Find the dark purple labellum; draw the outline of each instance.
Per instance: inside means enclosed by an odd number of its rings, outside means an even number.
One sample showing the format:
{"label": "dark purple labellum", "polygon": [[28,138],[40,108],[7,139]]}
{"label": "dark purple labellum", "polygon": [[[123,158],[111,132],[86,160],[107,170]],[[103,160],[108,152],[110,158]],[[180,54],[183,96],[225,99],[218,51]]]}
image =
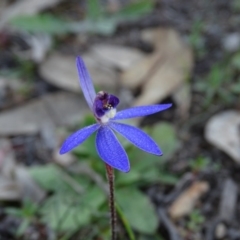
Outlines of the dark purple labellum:
{"label": "dark purple labellum", "polygon": [[94,101],[93,108],[94,113],[97,118],[101,118],[106,113],[110,110],[116,108],[119,103],[119,99],[115,96],[102,91],[98,92]]}

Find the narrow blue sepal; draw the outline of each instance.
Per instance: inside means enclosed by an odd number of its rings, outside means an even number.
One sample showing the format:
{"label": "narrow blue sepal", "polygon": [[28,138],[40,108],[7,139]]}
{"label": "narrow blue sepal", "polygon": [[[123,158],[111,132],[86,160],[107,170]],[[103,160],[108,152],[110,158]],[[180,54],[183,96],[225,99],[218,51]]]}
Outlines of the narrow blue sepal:
{"label": "narrow blue sepal", "polygon": [[101,126],[98,124],[94,124],[83,128],[69,136],[64,142],[60,150],[60,154],[63,154],[68,152],[82,143],[92,134]]}
{"label": "narrow blue sepal", "polygon": [[123,136],[136,146],[142,150],[155,155],[162,155],[162,153],[160,149],[154,140],[148,135],[144,132],[138,128],[134,127],[130,125],[123,124],[121,123],[111,122],[110,125],[110,127]]}
{"label": "narrow blue sepal", "polygon": [[171,104],[158,104],[158,105],[140,106],[135,107],[124,110],[117,112],[116,116],[112,119],[115,120],[127,119],[131,118],[140,117],[149,115],[165,110],[171,107],[173,105]]}
{"label": "narrow blue sepal", "polygon": [[93,105],[96,94],[93,84],[92,80],[88,71],[86,67],[84,62],[80,56],[79,55],[76,59],[76,63],[78,72],[80,85],[85,98],[91,110],[92,110]]}
{"label": "narrow blue sepal", "polygon": [[106,163],[112,167],[117,169],[123,172],[128,172],[130,169],[130,165],[127,154],[126,153],[124,149],[116,137],[113,131],[108,126],[104,126],[99,129],[99,130],[96,137],[96,145],[97,151],[101,159]]}

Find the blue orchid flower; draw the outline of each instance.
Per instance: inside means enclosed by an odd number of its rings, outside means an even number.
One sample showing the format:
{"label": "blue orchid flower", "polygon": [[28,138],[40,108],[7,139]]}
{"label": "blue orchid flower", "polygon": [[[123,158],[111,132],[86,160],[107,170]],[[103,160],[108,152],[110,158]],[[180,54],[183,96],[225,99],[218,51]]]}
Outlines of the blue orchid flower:
{"label": "blue orchid flower", "polygon": [[116,137],[114,132],[116,132],[123,136],[138,148],[149,153],[156,155],[162,155],[162,153],[156,142],[143,131],[136,127],[118,122],[118,120],[127,119],[149,115],[170,108],[173,104],[160,104],[154,105],[133,107],[128,109],[117,112],[116,108],[119,103],[119,99],[115,96],[102,91],[96,93],[90,76],[86,67],[81,57],[77,57],[76,62],[80,81],[80,85],[85,98],[96,120],[96,124],[85,127],[70,135],[64,142],[60,150],[60,154],[66,153],[84,142],[92,134],[97,131],[96,138],[96,147],[98,154],[103,161],[110,166],[123,172],[128,172],[130,169],[130,165],[128,157],[124,149]]}

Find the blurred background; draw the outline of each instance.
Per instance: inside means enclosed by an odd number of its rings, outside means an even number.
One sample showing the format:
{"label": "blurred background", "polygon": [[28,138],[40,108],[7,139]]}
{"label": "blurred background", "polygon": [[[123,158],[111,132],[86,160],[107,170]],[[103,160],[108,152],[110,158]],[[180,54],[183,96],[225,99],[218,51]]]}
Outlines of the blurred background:
{"label": "blurred background", "polygon": [[[117,172],[115,179],[119,240],[240,240],[240,206],[239,202],[240,174],[240,0],[193,1],[181,0],[0,0],[0,240],[30,240],[105,240],[110,239],[109,216],[106,190],[107,186],[104,165],[96,153],[94,135],[71,153],[59,156],[58,152],[63,140],[74,131],[94,121],[82,96],[75,65],[75,56],[82,55],[98,91],[105,90],[118,96],[121,102],[119,108],[160,103],[173,103],[173,107],[164,112],[129,122],[141,127],[153,137],[161,147],[164,154],[161,158],[146,154],[122,139],[121,140],[130,158],[131,170],[128,174]],[[129,232],[130,227],[134,233],[135,239]]]}

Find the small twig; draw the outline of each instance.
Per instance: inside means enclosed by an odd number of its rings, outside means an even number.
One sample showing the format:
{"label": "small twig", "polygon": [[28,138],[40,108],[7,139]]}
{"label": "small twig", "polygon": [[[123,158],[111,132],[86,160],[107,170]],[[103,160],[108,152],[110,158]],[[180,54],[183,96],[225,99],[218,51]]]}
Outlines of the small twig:
{"label": "small twig", "polygon": [[205,237],[206,240],[211,240],[215,239],[214,235],[215,235],[214,233],[217,226],[221,221],[222,220],[218,217],[213,220],[211,220],[211,223],[207,225],[207,227]]}
{"label": "small twig", "polygon": [[219,209],[219,214],[221,219],[228,223],[232,221],[236,212],[237,201],[238,195],[238,187],[236,183],[230,178],[227,178],[224,182],[223,187]]}
{"label": "small twig", "polygon": [[194,176],[190,173],[186,173],[179,181],[176,185],[173,191],[164,197],[164,202],[165,204],[169,204],[171,202],[175,199],[176,199],[178,195],[180,195],[183,189],[194,180]]}
{"label": "small twig", "polygon": [[181,240],[181,238],[177,232],[176,228],[174,226],[168,217],[164,209],[162,208],[158,208],[158,215],[161,221],[167,230],[169,234],[169,239],[172,240]]}

